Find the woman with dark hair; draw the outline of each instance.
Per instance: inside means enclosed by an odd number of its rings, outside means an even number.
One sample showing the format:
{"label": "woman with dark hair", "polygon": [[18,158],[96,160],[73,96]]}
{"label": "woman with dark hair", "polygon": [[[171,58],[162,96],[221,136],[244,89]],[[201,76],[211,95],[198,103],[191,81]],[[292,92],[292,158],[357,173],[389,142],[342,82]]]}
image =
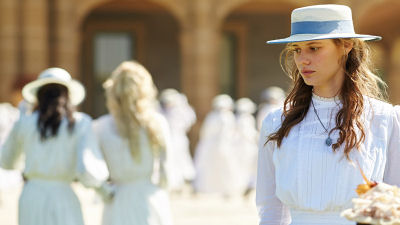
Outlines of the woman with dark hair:
{"label": "woman with dark hair", "polygon": [[269,114],[263,122],[260,138],[256,194],[256,202],[259,210],[260,224],[284,224],[303,225],[318,224],[335,225],[355,224],[340,217],[340,212],[351,205],[351,199],[356,196],[357,185],[363,183],[363,178],[356,165],[359,164],[369,180],[400,185],[400,149],[399,122],[392,105],[385,103],[380,87],[385,87],[384,82],[370,71],[369,53],[366,41],[382,39],[378,36],[355,34],[352,22],[351,8],[341,5],[317,5],[295,9],[292,13],[292,35],[287,38],[271,41],[267,43],[288,43],[282,54],[282,66],[293,81],[293,87],[285,101],[283,108]]}
{"label": "woman with dark hair", "polygon": [[15,124],[2,149],[0,157],[0,166],[6,169],[13,169],[16,165],[19,157],[24,154],[25,165],[23,173],[26,180],[19,201],[19,225],[83,225],[83,221],[79,202],[70,185],[76,179],[88,187],[92,187],[105,195],[109,189],[103,181],[109,176],[105,163],[102,159],[95,136],[91,129],[91,118],[87,115],[75,111],[74,107],[84,100],[85,93],[84,88],[79,82],[72,79],[68,72],[60,68],[49,68],[41,73],[38,79],[26,85],[23,89],[22,93],[25,100],[35,105],[35,111],[30,115],[21,117]]}

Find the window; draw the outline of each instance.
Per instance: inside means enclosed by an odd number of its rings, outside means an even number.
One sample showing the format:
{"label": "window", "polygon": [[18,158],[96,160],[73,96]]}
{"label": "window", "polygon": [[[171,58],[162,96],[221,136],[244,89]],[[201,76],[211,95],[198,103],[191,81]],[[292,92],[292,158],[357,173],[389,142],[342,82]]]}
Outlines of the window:
{"label": "window", "polygon": [[220,73],[220,88],[221,92],[229,95],[233,98],[237,98],[236,93],[237,71],[236,67],[237,63],[236,58],[237,60],[237,52],[236,50],[237,42],[235,34],[231,32],[224,32],[221,43],[221,61],[220,66],[221,64]]}
{"label": "window", "polygon": [[126,32],[111,31],[107,32],[95,32],[93,39],[93,87],[92,91],[95,97],[94,102],[94,111],[96,115],[101,115],[107,112],[105,102],[104,90],[102,86],[103,82],[107,79],[115,68],[123,61],[135,59],[135,38],[132,32]]}

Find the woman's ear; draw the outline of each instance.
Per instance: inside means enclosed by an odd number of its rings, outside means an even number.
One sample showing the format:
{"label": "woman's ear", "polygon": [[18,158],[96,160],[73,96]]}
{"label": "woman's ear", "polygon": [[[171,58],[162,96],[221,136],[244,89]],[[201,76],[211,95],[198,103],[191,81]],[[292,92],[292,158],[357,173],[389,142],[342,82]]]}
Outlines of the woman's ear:
{"label": "woman's ear", "polygon": [[344,51],[347,56],[349,53],[353,48],[353,42],[349,41],[344,41],[343,44]]}

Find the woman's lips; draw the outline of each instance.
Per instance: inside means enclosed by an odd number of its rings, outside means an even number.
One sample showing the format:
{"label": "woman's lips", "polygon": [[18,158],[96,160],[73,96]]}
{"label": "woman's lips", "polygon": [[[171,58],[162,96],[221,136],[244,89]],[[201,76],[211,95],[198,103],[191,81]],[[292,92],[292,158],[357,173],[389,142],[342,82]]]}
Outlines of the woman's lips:
{"label": "woman's lips", "polygon": [[310,75],[316,71],[308,70],[302,70],[301,73],[306,76],[309,75]]}

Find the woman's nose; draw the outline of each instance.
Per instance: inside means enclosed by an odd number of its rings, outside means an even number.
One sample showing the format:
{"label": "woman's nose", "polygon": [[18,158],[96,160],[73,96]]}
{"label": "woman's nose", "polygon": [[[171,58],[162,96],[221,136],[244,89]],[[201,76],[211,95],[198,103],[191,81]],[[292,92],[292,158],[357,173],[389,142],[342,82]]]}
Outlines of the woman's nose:
{"label": "woman's nose", "polygon": [[306,54],[302,52],[302,54],[301,52],[298,56],[298,62],[303,65],[309,65],[311,62],[307,54]]}

